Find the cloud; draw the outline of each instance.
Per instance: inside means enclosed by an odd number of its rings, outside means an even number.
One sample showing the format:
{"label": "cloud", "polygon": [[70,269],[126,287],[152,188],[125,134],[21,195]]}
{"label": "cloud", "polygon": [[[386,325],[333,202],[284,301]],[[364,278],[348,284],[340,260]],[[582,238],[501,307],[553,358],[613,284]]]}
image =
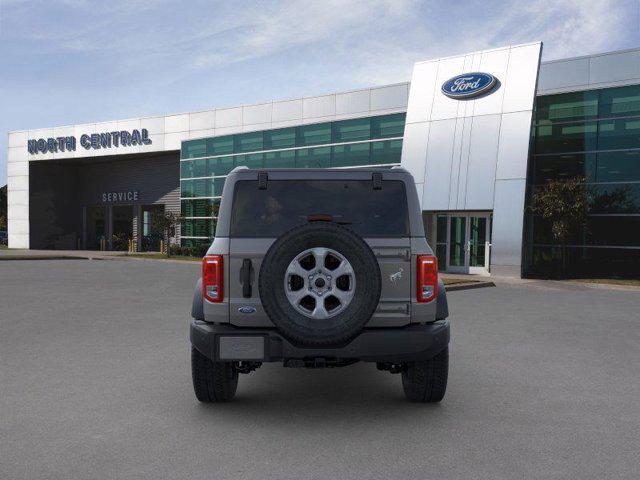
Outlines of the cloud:
{"label": "cloud", "polygon": [[412,13],[415,2],[408,0],[354,0],[289,1],[261,2],[259,8],[253,8],[241,13],[232,22],[234,29],[224,38],[216,36],[214,44],[206,45],[193,59],[193,65],[198,68],[250,60],[302,47],[320,47],[331,49],[336,45],[343,44],[360,35],[366,36],[372,33],[371,26],[378,25],[384,20],[384,31],[409,19]]}
{"label": "cloud", "polygon": [[[370,77],[372,84],[407,79],[414,61],[504,45],[540,40],[545,42],[544,59],[550,59],[609,50],[624,42],[638,20],[638,2],[634,0],[568,0],[561,2],[553,0],[510,0],[502,2],[389,0],[316,0],[209,1],[179,2],[168,0],[114,0],[98,4],[84,0],[58,0],[46,3],[53,11],[60,11],[59,22],[50,22],[17,32],[16,36],[38,42],[45,53],[64,52],[89,55],[97,52],[104,59],[118,55],[118,61],[111,64],[111,73],[128,75],[140,69],[151,74],[170,72],[169,77],[185,76],[287,54],[290,63],[303,62],[349,66],[335,75],[345,78],[348,71],[358,84]],[[15,8],[28,9],[27,4],[18,2]]]}

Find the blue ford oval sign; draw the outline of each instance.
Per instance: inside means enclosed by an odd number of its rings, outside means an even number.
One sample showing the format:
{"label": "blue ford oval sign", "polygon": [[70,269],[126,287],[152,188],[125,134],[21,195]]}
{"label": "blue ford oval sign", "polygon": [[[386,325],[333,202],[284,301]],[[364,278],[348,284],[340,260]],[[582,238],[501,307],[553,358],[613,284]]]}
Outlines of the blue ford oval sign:
{"label": "blue ford oval sign", "polygon": [[444,95],[456,99],[464,99],[478,96],[488,92],[493,89],[498,80],[491,74],[478,72],[474,72],[456,76],[448,80],[442,85],[441,89]]}

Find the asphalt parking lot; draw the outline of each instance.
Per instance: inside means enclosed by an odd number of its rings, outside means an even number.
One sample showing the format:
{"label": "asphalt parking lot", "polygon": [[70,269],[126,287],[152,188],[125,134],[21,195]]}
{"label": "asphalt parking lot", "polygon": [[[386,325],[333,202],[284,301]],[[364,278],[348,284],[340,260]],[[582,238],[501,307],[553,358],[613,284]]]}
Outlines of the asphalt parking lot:
{"label": "asphalt parking lot", "polygon": [[0,477],[10,479],[188,479],[427,479],[568,479],[639,478],[640,470],[640,292],[541,283],[450,292],[453,332],[449,388],[442,405],[416,405],[404,401],[399,376],[377,371],[374,365],[360,364],[343,369],[305,370],[268,365],[240,380],[236,402],[222,405],[200,405],[193,396],[190,374],[187,317],[199,265],[127,260],[0,261]]}

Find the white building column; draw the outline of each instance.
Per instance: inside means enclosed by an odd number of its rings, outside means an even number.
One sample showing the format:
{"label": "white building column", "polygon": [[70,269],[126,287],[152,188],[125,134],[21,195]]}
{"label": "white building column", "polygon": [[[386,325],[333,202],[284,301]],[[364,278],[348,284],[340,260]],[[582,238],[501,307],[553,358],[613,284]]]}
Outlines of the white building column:
{"label": "white building column", "polygon": [[27,151],[27,131],[9,133],[8,162],[7,166],[8,216],[8,247],[29,249],[29,165]]}

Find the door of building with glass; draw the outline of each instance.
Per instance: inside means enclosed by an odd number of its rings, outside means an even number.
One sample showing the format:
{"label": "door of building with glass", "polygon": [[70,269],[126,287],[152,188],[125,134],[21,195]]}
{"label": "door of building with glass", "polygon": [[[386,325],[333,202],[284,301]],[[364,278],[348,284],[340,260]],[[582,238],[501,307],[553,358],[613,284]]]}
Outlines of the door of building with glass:
{"label": "door of building with glass", "polygon": [[489,274],[491,237],[491,213],[451,213],[451,214],[437,214],[436,242],[436,252],[440,269],[445,271],[454,273]]}
{"label": "door of building with glass", "polygon": [[140,234],[141,241],[140,250],[143,251],[159,251],[160,247],[160,241],[163,240],[163,233],[158,222],[164,211],[164,205],[144,205],[141,207],[142,215],[142,228]]}
{"label": "door of building with glass", "polygon": [[106,239],[106,207],[102,206],[88,206],[86,210],[85,243],[84,248],[88,250],[99,250],[102,244]]}
{"label": "door of building with glass", "polygon": [[129,250],[129,243],[133,238],[133,220],[134,214],[133,209],[133,205],[118,205],[112,207],[112,225],[111,250],[124,251]]}

